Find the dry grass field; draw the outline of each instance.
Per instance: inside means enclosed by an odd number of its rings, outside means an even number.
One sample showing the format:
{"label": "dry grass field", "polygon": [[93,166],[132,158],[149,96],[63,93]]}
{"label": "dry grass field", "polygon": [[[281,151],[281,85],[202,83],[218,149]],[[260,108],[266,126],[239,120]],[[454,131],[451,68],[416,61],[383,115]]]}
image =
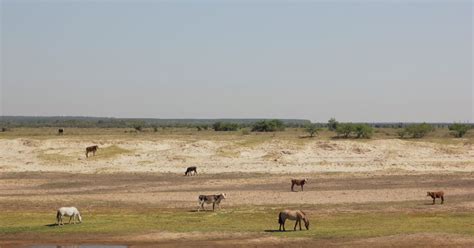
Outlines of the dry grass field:
{"label": "dry grass field", "polygon": [[[38,244],[118,244],[136,247],[199,247],[215,246],[238,247],[316,247],[346,246],[355,247],[470,247],[474,246],[474,137],[470,134],[462,139],[452,138],[446,130],[440,130],[421,140],[397,139],[395,130],[379,128],[371,140],[334,139],[331,132],[324,131],[314,138],[307,138],[303,130],[293,129],[276,133],[259,133],[197,131],[189,129],[170,129],[137,133],[126,129],[66,129],[64,135],[58,136],[54,128],[16,129],[0,134],[0,247],[26,247]],[[309,214],[311,222],[310,231],[278,232],[277,212],[287,208],[303,209]],[[59,206],[75,205],[82,212],[84,223],[77,225],[55,226],[55,211]],[[224,192],[229,196],[222,202],[220,211],[196,212],[198,194],[214,194]],[[444,190],[446,194],[445,204],[431,205],[431,198],[426,197],[426,191]],[[309,178],[304,192],[290,192],[290,178]],[[85,146],[98,144],[100,148],[95,157],[85,159]],[[186,166],[197,165],[199,176],[184,177]],[[292,222],[288,222],[287,229],[292,231]]]}

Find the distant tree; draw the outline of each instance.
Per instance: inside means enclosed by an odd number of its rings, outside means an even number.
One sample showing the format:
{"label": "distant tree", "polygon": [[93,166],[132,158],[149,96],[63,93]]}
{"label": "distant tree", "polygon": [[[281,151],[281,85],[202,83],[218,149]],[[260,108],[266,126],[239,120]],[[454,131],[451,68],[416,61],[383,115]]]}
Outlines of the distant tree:
{"label": "distant tree", "polygon": [[282,121],[275,119],[273,120],[264,120],[256,122],[252,127],[252,131],[261,132],[268,132],[283,131],[285,130],[285,126]]}
{"label": "distant tree", "polygon": [[235,123],[233,123],[217,122],[213,124],[213,129],[216,131],[237,131],[239,129],[239,125]]}
{"label": "distant tree", "polygon": [[328,122],[328,130],[332,131],[336,131],[337,128],[339,123],[338,122],[335,118],[331,118]]}
{"label": "distant tree", "polygon": [[405,133],[413,138],[421,138],[425,136],[429,133],[433,131],[434,131],[434,127],[426,123],[421,123],[423,124],[414,124],[410,125],[405,128]]}
{"label": "distant tree", "polygon": [[305,131],[310,134],[310,137],[314,137],[314,135],[318,133],[321,130],[319,129],[317,124],[310,124],[305,127]]}
{"label": "distant tree", "polygon": [[340,123],[337,125],[336,132],[339,138],[340,137],[348,138],[353,131],[355,131],[354,126],[354,124],[350,123]]}
{"label": "distant tree", "polygon": [[373,128],[370,126],[366,124],[355,124],[357,125],[353,125],[353,130],[355,133],[357,138],[371,138],[371,137],[373,133]]}
{"label": "distant tree", "polygon": [[464,136],[471,128],[471,126],[467,124],[466,124],[457,123],[453,124],[448,127],[451,132],[452,130],[452,133],[455,137],[460,138]]}

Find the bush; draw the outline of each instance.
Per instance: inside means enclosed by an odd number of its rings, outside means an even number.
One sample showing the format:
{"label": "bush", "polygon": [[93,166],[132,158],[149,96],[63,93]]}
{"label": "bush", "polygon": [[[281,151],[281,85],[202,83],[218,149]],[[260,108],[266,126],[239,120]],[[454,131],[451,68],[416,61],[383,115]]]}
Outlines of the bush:
{"label": "bush", "polygon": [[353,126],[353,128],[357,138],[371,138],[371,137],[373,133],[373,128],[370,126],[366,124],[357,124]]}
{"label": "bush", "polygon": [[406,135],[408,135],[412,137],[413,138],[421,138],[425,136],[430,132],[434,131],[434,128],[430,125],[426,123],[421,123],[423,124],[415,124],[407,126],[404,131]]}
{"label": "bush", "polygon": [[336,131],[339,123],[337,122],[335,118],[331,118],[328,122],[328,130],[332,131]]}
{"label": "bush", "polygon": [[285,129],[285,127],[282,121],[278,120],[274,119],[276,120],[266,120],[260,121],[255,123],[252,128],[252,132],[256,131],[259,132],[267,132],[284,131]]}
{"label": "bush", "polygon": [[371,138],[373,134],[374,131],[372,127],[366,124],[341,123],[337,125],[336,132],[338,137],[349,138],[353,133],[355,136],[355,138]]}
{"label": "bush", "polygon": [[455,137],[460,138],[464,136],[471,128],[471,126],[467,124],[454,123],[456,124],[453,124],[448,127],[451,132],[452,130],[452,133]]}
{"label": "bush", "polygon": [[310,124],[305,127],[305,131],[310,134],[310,137],[314,137],[314,135],[318,133],[321,130],[319,129],[317,124]]}
{"label": "bush", "polygon": [[351,123],[340,123],[342,124],[338,124],[336,130],[337,136],[340,137],[348,138],[350,135],[354,130],[354,125]]}
{"label": "bush", "polygon": [[213,129],[216,131],[237,131],[239,129],[239,125],[235,123],[233,123],[217,122],[213,124]]}
{"label": "bush", "polygon": [[249,135],[250,134],[250,130],[246,128],[244,129],[242,129],[242,135]]}

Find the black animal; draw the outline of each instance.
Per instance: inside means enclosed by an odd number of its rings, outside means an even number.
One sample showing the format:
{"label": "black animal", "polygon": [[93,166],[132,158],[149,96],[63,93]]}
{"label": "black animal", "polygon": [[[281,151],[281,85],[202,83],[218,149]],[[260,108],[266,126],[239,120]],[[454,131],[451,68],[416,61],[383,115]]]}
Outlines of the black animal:
{"label": "black animal", "polygon": [[193,167],[188,167],[185,173],[185,176],[190,175],[196,175],[197,173],[197,167],[195,166],[191,166]]}
{"label": "black animal", "polygon": [[63,135],[64,131],[64,129],[60,128],[62,129],[58,129],[58,135]]}

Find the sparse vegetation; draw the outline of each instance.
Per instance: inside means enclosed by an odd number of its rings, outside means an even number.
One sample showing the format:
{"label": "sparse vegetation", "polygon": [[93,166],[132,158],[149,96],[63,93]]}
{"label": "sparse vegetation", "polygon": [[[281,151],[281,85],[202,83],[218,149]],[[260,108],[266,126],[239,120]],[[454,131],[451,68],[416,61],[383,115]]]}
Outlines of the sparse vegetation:
{"label": "sparse vegetation", "polygon": [[306,132],[311,136],[309,137],[314,137],[314,135],[316,135],[320,130],[320,129],[317,124],[310,124],[306,126],[305,131]]}
{"label": "sparse vegetation", "polygon": [[467,124],[464,124],[456,123],[454,124],[449,126],[449,130],[453,132],[452,133],[455,137],[460,138],[464,136],[471,128],[471,126]]}
{"label": "sparse vegetation", "polygon": [[331,118],[328,122],[327,127],[328,125],[328,130],[332,131],[336,131],[339,123],[338,122],[335,118]]}
{"label": "sparse vegetation", "polygon": [[366,124],[341,123],[337,125],[336,132],[338,137],[349,138],[352,134],[356,138],[371,138],[373,134],[373,128],[370,126]]}
{"label": "sparse vegetation", "polygon": [[399,137],[403,138],[407,136],[409,136],[412,138],[422,138],[428,134],[429,133],[435,131],[434,127],[426,123],[421,123],[423,124],[413,124],[406,127],[402,130],[398,132]]}
{"label": "sparse vegetation", "polygon": [[[72,233],[116,234],[131,234],[146,233],[152,231],[162,231],[183,233],[196,231],[205,232],[236,232],[261,234],[268,230],[278,230],[278,225],[275,220],[278,213],[278,209],[259,207],[222,210],[217,212],[203,212],[199,213],[165,210],[150,212],[145,214],[136,212],[82,213],[85,218],[83,224],[67,225],[61,228],[44,226],[54,221],[50,212],[46,213],[11,212],[0,214],[2,221],[0,228],[0,233],[7,234],[37,233],[43,235],[68,235]],[[309,231],[293,232],[269,232],[278,237],[304,237],[321,239],[356,238],[364,238],[404,234],[423,233],[427,232],[459,234],[473,236],[474,230],[470,227],[474,221],[474,215],[468,212],[409,214],[400,212],[394,213],[336,213],[329,215],[311,215],[312,224]],[[293,222],[289,222],[286,227],[290,230]]]}
{"label": "sparse vegetation", "polygon": [[283,122],[279,120],[275,119],[273,120],[266,120],[260,121],[254,124],[252,128],[252,131],[255,132],[268,132],[283,131],[285,130],[285,126]]}
{"label": "sparse vegetation", "polygon": [[213,129],[216,131],[237,131],[239,129],[239,125],[235,123],[223,122],[217,122],[213,124]]}

